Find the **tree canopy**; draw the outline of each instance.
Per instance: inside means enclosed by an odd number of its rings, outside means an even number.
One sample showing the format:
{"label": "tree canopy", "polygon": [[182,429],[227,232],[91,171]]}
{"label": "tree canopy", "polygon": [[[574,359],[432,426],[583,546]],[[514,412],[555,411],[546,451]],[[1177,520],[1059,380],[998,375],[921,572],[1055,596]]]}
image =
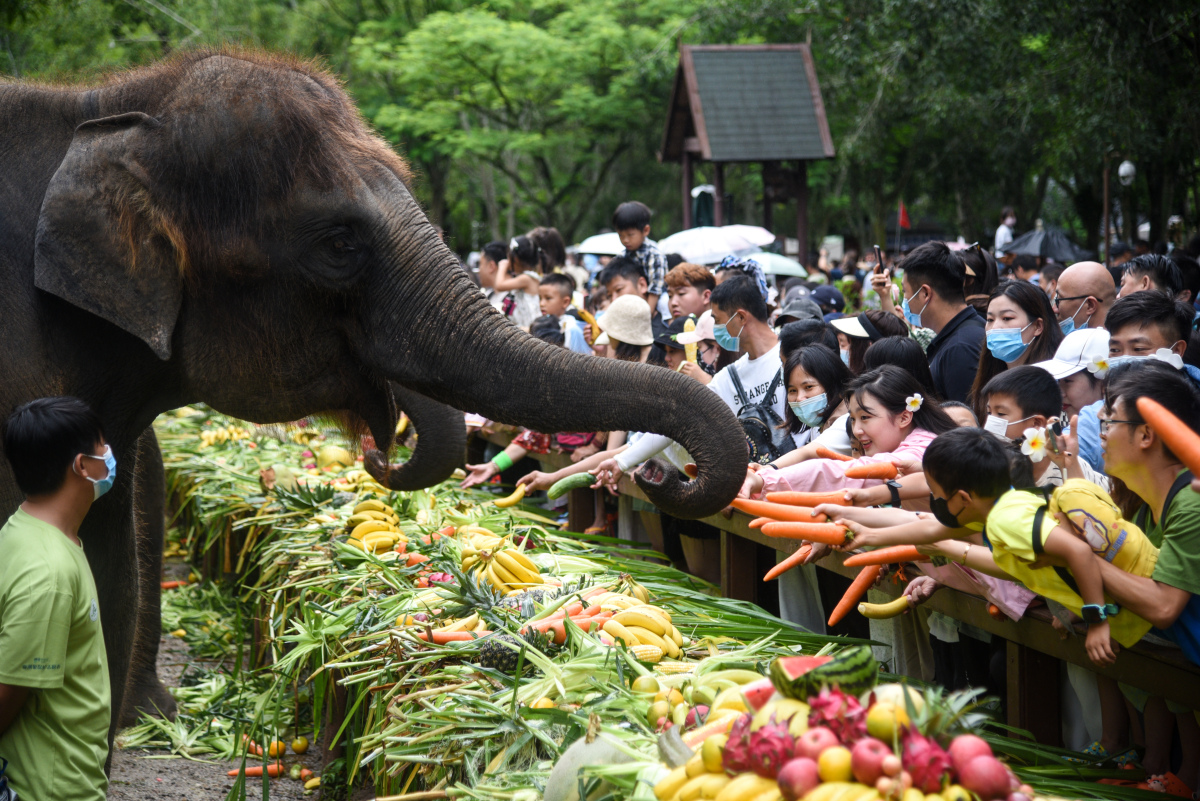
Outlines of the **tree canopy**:
{"label": "tree canopy", "polygon": [[[838,157],[810,167],[810,231],[881,243],[886,222],[903,200],[912,215],[936,219],[951,237],[988,238],[1003,205],[1017,208],[1019,230],[1039,219],[1065,227],[1086,247],[1095,250],[1100,236],[1102,171],[1127,159],[1137,164],[1137,180],[1127,189],[1111,181],[1123,239],[1133,239],[1139,218],[1149,220],[1152,239],[1164,239],[1169,217],[1180,214],[1189,232],[1200,224],[1200,109],[1192,99],[1200,83],[1200,6],[1187,0],[1085,0],[1067,5],[1046,0],[674,0],[288,0],[0,0],[0,71],[23,79],[81,78],[158,58],[180,48],[229,42],[319,56],[341,75],[368,120],[415,164],[421,200],[460,251],[540,225],[555,225],[571,240],[603,229],[617,202],[639,198],[656,210],[654,228],[659,237],[679,228],[679,166],[657,160],[679,43],[810,42]],[[761,217],[761,175],[748,164],[727,170],[734,221],[757,223]],[[779,213],[776,234],[791,235],[791,217]]]}

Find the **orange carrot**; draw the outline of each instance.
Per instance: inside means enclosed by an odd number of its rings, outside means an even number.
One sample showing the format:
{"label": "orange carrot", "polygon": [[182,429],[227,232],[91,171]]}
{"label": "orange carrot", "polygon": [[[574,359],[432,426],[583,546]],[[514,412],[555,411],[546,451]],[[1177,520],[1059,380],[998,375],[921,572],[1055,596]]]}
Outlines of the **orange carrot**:
{"label": "orange carrot", "polygon": [[456,531],[456,526],[450,525],[434,532],[433,538],[436,539],[453,537]]}
{"label": "orange carrot", "polygon": [[[452,642],[467,641],[480,638],[491,633],[490,631],[473,632],[457,631],[450,632],[442,631],[432,631],[432,643],[441,645]],[[428,640],[427,631],[423,630],[413,632],[419,639]]]}
{"label": "orange carrot", "polygon": [[411,567],[429,561],[431,557],[418,553],[412,553],[407,556],[406,566]]}
{"label": "orange carrot", "polygon": [[771,522],[763,525],[762,530],[766,536],[794,539],[799,539],[833,545],[841,545],[847,540],[846,527],[840,524],[826,523],[782,522]]}
{"label": "orange carrot", "polygon": [[748,524],[751,529],[760,529],[765,523],[776,522],[772,518],[764,517],[756,517]]}
{"label": "orange carrot", "polygon": [[780,562],[767,573],[764,577],[764,582],[770,581],[776,578],[780,575],[793,567],[800,565],[808,556],[812,548],[811,544],[804,544],[795,552]]}
{"label": "orange carrot", "polygon": [[569,616],[573,616],[579,614],[584,608],[581,602],[576,601],[565,605],[554,612],[547,616],[544,620],[557,620]]}
{"label": "orange carrot", "polygon": [[1137,410],[1154,431],[1161,437],[1168,448],[1195,474],[1200,474],[1200,435],[1193,431],[1176,416],[1157,402],[1147,397],[1142,397],[1137,399]]}
{"label": "orange carrot", "polygon": [[931,557],[920,553],[916,547],[911,545],[901,545],[881,548],[869,552],[852,555],[845,560],[845,565],[849,567],[859,567],[873,565],[895,564],[903,562],[913,562],[930,561]]}
{"label": "orange carrot", "polygon": [[833,626],[840,622],[852,609],[856,608],[859,601],[876,581],[883,567],[879,565],[871,565],[863,568],[853,581],[848,589],[833,611],[828,620],[828,625]]}
{"label": "orange carrot", "polygon": [[898,469],[894,463],[886,462],[877,462],[852,466],[845,469],[845,477],[855,479],[881,479],[888,480],[896,478],[898,474]]}
{"label": "orange carrot", "polygon": [[816,450],[816,454],[818,458],[835,460],[840,461],[850,461],[855,457],[840,454],[831,450],[824,446],[818,446]]}
{"label": "orange carrot", "polygon": [[589,590],[581,595],[582,599],[588,600],[601,594],[611,591],[611,588],[606,586],[598,586]]}
{"label": "orange carrot", "polygon": [[735,508],[746,513],[779,521],[812,522],[825,522],[826,518],[824,514],[813,517],[811,508],[742,498],[737,498],[731,504]]}
{"label": "orange carrot", "polygon": [[844,498],[844,490],[825,492],[796,492],[792,491],[772,492],[766,494],[767,501],[775,503],[796,506],[814,507],[824,503],[845,506],[852,505]]}
{"label": "orange carrot", "polygon": [[[277,777],[284,773],[284,767],[281,761],[267,765],[266,769],[268,777]],[[245,777],[261,777],[263,774],[263,765],[256,765],[254,766],[245,766]],[[240,769],[227,771],[227,776],[234,777],[239,774]]]}
{"label": "orange carrot", "polygon": [[172,581],[165,581],[161,582],[161,589],[165,590],[178,588],[187,585],[187,580],[174,580]]}

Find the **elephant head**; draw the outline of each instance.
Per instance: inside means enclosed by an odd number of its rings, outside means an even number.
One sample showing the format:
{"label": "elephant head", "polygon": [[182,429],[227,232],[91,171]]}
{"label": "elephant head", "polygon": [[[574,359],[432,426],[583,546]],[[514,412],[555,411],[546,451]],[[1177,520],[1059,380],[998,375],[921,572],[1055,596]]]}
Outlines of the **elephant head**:
{"label": "elephant head", "polygon": [[[422,212],[410,191],[406,164],[365,126],[349,98],[333,79],[310,65],[262,54],[192,53],[119,79],[112,85],[80,95],[81,122],[46,191],[37,228],[34,281],[38,287],[113,324],[132,344],[128,373],[155,376],[152,396],[161,407],[201,400],[226,413],[259,422],[294,419],[316,412],[340,413],[387,451],[397,417],[389,381],[448,406],[545,432],[628,429],[663,433],[684,445],[699,467],[698,478],[686,482],[673,470],[649,469],[637,475],[644,492],[664,511],[689,518],[715,513],[735,495],[744,474],[747,447],[735,418],[717,396],[693,380],[664,369],[584,356],[538,341],[513,326],[486,302]],[[411,486],[409,477],[371,453],[366,465],[393,489]]]}

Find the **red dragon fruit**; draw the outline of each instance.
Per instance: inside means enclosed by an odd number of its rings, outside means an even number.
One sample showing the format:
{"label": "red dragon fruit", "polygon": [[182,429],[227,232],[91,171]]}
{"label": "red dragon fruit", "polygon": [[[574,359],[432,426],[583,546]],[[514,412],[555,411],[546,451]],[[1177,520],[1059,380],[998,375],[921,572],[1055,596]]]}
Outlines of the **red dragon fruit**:
{"label": "red dragon fruit", "polygon": [[927,794],[935,794],[940,792],[951,777],[952,771],[952,761],[950,756],[934,739],[924,736],[913,727],[905,727],[902,742],[903,751],[902,760],[904,768],[912,777],[914,787]]}
{"label": "red dragon fruit", "polygon": [[747,772],[754,769],[750,753],[750,727],[752,720],[752,715],[744,714],[736,720],[730,730],[723,754],[722,765],[729,774],[737,774]]}
{"label": "red dragon fruit", "polygon": [[821,726],[830,729],[847,748],[866,735],[866,711],[855,696],[844,693],[836,688],[823,688],[818,694],[809,696],[807,703],[810,705],[809,728]]}
{"label": "red dragon fruit", "polygon": [[428,576],[428,583],[443,583],[452,584],[456,583],[452,575],[447,573],[440,572],[436,573],[433,573]]}
{"label": "red dragon fruit", "polygon": [[748,757],[752,771],[765,778],[775,779],[783,765],[794,756],[795,741],[789,732],[787,723],[770,723],[751,733],[749,737]]}

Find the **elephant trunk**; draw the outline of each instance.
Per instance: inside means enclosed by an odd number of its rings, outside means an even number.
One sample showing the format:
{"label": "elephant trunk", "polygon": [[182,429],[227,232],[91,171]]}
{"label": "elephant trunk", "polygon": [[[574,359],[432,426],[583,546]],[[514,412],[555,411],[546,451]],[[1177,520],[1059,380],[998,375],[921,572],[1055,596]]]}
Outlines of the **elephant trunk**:
{"label": "elephant trunk", "polygon": [[384,452],[377,450],[368,450],[364,455],[364,465],[370,474],[385,486],[394,491],[407,491],[432,486],[446,479],[462,464],[466,445],[466,430],[462,412],[433,400],[392,381],[390,387],[398,407],[406,413],[419,437],[412,455],[404,464],[390,465]]}
{"label": "elephant trunk", "polygon": [[666,513],[683,518],[701,518],[718,512],[734,498],[744,479],[748,455],[743,431],[728,406],[713,392],[692,379],[663,368],[577,354],[534,338],[517,328],[485,300],[429,226],[422,226],[419,256],[402,267],[409,277],[405,293],[375,308],[389,319],[376,319],[377,329],[401,332],[400,341],[384,342],[368,358],[382,374],[444,404],[545,433],[624,430],[664,434],[684,446],[698,467],[697,478],[684,482],[676,471],[650,465],[635,476],[649,500]]}

